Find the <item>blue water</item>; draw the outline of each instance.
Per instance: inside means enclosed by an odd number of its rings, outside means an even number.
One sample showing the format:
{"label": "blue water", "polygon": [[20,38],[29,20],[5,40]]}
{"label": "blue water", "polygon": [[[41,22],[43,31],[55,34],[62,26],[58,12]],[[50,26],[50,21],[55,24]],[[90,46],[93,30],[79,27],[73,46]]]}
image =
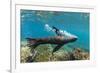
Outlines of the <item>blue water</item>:
{"label": "blue water", "polygon": [[90,45],[89,38],[89,33],[90,35],[89,26],[89,19],[90,15],[89,13],[75,12],[64,12],[48,11],[44,11],[28,10],[21,10],[20,16],[21,20],[21,41],[26,40],[25,38],[30,37],[35,38],[46,37],[50,36],[54,36],[56,35],[55,33],[51,31],[47,31],[45,28],[45,24],[48,24],[50,26],[54,26],[62,30],[65,30],[77,36],[78,36],[78,40],[71,45],[73,46],[83,48],[87,50],[89,50],[89,43]]}

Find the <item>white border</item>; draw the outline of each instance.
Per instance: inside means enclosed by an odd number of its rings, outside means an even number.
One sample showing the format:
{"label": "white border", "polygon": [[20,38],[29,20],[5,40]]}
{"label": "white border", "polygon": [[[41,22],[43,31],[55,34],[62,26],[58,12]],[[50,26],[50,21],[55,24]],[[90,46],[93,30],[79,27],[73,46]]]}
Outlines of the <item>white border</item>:
{"label": "white border", "polygon": [[[19,71],[17,72],[22,71],[22,72],[27,71],[35,71],[33,72],[40,70],[46,70],[50,69],[48,70],[55,69],[61,69],[66,68],[79,67],[86,66],[84,67],[95,65],[96,61],[95,63],[95,44],[94,46],[95,42],[94,40],[95,38],[95,26],[94,22],[95,24],[94,8],[90,8],[86,7],[83,8],[75,6],[74,7],[68,6],[54,6],[38,5],[30,5],[24,4],[26,5],[22,4],[16,4],[15,6],[14,15],[12,12],[13,17],[12,15],[13,18],[12,21],[13,19],[12,24],[13,24],[12,27],[12,48],[14,48],[10,51],[12,51],[12,64],[11,69],[12,67],[12,72]],[[89,12],[90,14],[90,37],[91,35],[90,40],[90,60],[72,61],[55,62],[51,62],[37,63],[32,63],[20,64],[20,38],[19,40],[20,36],[20,9],[39,10],[44,10],[55,11],[59,11],[74,12]]]}

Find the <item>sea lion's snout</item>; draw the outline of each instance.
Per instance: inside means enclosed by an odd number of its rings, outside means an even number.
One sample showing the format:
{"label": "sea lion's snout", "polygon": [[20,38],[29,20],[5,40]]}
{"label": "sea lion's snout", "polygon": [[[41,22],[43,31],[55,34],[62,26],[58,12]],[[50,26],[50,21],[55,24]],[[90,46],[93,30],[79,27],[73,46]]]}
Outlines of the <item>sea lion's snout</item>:
{"label": "sea lion's snout", "polygon": [[71,42],[75,42],[78,38],[79,37],[70,37],[69,41]]}
{"label": "sea lion's snout", "polygon": [[75,37],[75,41],[79,38]]}
{"label": "sea lion's snout", "polygon": [[73,37],[73,41],[76,41],[78,38],[79,37]]}

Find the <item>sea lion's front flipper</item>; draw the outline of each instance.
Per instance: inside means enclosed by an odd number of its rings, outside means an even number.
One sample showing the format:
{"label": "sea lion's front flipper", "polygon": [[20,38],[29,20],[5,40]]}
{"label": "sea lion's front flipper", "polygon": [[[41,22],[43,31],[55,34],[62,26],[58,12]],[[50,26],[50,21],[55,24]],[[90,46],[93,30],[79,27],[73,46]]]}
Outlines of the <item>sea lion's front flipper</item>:
{"label": "sea lion's front flipper", "polygon": [[52,54],[60,49],[64,44],[60,44],[58,45],[53,49]]}

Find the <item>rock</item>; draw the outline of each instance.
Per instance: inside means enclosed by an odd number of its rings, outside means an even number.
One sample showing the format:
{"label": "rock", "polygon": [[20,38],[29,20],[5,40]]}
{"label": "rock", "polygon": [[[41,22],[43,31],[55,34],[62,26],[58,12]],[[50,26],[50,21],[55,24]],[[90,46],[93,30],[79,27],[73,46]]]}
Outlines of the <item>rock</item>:
{"label": "rock", "polygon": [[73,50],[75,51],[72,52],[72,54],[76,61],[77,60],[88,60],[89,58],[89,53],[82,50],[83,49],[77,48]]}
{"label": "rock", "polygon": [[31,55],[29,47],[22,47],[21,50],[21,54],[20,52],[21,58],[20,56],[21,60],[21,63],[26,63],[27,61],[27,57],[29,57]]}
{"label": "rock", "polygon": [[[61,48],[59,51],[55,52],[52,56],[52,50],[53,50],[52,46],[47,44],[48,45],[41,45],[38,47],[32,52],[32,50],[28,47],[22,47],[21,50],[21,63],[26,63],[37,62],[41,62],[56,61],[67,61],[82,60],[89,60],[90,56],[89,58],[89,52],[87,52],[80,48],[76,48],[73,50],[69,52],[65,50],[63,49],[65,48]],[[68,49],[70,49],[69,47]]]}

